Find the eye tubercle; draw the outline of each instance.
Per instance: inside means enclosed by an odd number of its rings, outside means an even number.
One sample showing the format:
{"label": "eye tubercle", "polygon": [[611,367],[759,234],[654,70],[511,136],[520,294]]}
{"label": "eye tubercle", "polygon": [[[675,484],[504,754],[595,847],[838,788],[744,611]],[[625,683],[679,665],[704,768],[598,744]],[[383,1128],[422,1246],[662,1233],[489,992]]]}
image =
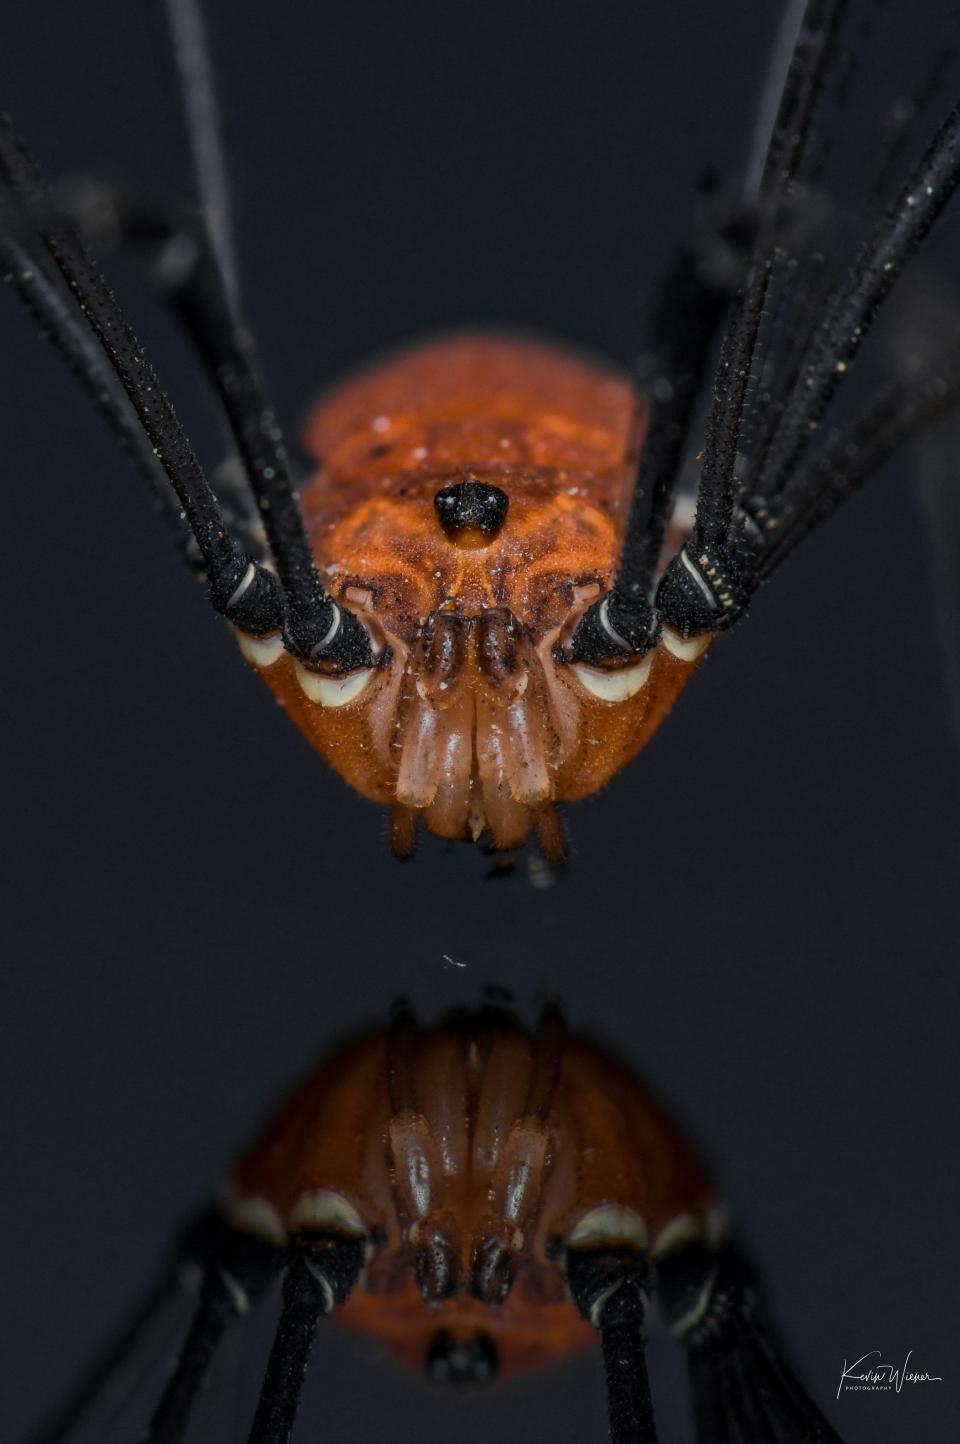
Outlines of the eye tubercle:
{"label": "eye tubercle", "polygon": [[469,548],[486,546],[500,531],[506,519],[510,500],[506,492],[493,485],[469,480],[439,489],[434,498],[434,504],[440,524],[444,532],[456,545]]}

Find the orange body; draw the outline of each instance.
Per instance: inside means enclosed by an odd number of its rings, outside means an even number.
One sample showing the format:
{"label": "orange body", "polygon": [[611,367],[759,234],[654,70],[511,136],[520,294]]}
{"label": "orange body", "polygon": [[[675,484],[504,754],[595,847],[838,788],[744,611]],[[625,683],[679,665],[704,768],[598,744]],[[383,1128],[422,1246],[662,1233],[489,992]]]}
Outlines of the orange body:
{"label": "orange body", "polygon": [[[298,1228],[332,1226],[371,1234],[379,1241],[360,1283],[337,1316],[348,1326],[375,1338],[405,1364],[421,1368],[438,1330],[463,1337],[481,1332],[494,1340],[503,1375],[550,1363],[586,1347],[596,1335],[569,1299],[552,1247],[627,1242],[658,1255],[675,1243],[705,1235],[710,1226],[711,1190],[681,1139],[632,1076],[590,1044],[567,1036],[555,1018],[534,1035],[500,1015],[480,1017],[422,1032],[405,1025],[374,1033],[343,1049],[302,1087],[235,1172],[231,1192],[233,1221],[279,1240]],[[446,1296],[428,1299],[417,1257],[439,1246],[446,1250],[450,1277]],[[513,1283],[500,1303],[484,1297],[482,1266],[498,1249]]]}
{"label": "orange body", "polygon": [[[610,674],[566,663],[558,646],[588,605],[612,586],[646,422],[643,400],[626,377],[555,346],[485,336],[467,336],[425,343],[346,382],[320,402],[309,420],[306,443],[321,467],[302,497],[315,558],[330,594],[366,621],[381,659],[379,667],[342,679],[317,678],[268,641],[243,648],[300,729],[347,781],[366,797],[395,807],[395,839],[403,851],[417,816],[445,838],[488,835],[497,847],[516,846],[536,822],[549,852],[554,801],[581,798],[600,787],[647,743],[704,650],[669,640],[634,666]],[[437,492],[466,482],[504,495],[509,505],[503,525],[488,533],[468,527],[451,536],[437,515]]]}

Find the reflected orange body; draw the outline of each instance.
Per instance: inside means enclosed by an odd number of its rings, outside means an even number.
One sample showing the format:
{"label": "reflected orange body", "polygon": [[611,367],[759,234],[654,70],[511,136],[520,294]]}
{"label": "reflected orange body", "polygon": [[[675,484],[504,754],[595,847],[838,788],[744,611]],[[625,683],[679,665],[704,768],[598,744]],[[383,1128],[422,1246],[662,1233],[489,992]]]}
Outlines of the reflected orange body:
{"label": "reflected orange body", "polygon": [[[233,1176],[232,1195],[240,1224],[269,1215],[281,1236],[306,1200],[317,1197],[347,1205],[380,1241],[360,1284],[338,1315],[346,1325],[375,1338],[405,1364],[421,1368],[431,1339],[440,1328],[455,1334],[481,1329],[496,1340],[504,1375],[553,1362],[588,1346],[596,1336],[569,1299],[550,1244],[564,1244],[588,1215],[607,1220],[625,1208],[643,1229],[653,1255],[668,1238],[696,1236],[708,1229],[711,1190],[681,1139],[633,1077],[592,1045],[548,1026],[535,1035],[504,1018],[486,1016],[413,1034],[399,1052],[391,1031],[373,1033],[341,1051],[298,1091]],[[425,1303],[414,1274],[417,1245],[437,1233],[454,1242],[456,1286],[451,1296]],[[493,1238],[504,1241],[513,1261],[514,1285],[503,1303],[483,1302],[472,1285],[479,1255]]]}
{"label": "reflected orange body", "polygon": [[[558,662],[557,643],[594,599],[612,586],[646,422],[644,401],[626,377],[556,346],[470,334],[423,344],[347,381],[319,403],[309,420],[306,439],[321,468],[303,493],[304,513],[316,559],[330,593],[367,621],[387,660],[346,705],[319,705],[290,656],[280,652],[257,668],[304,734],[361,795],[423,815],[431,829],[451,838],[488,832],[497,846],[513,846],[523,838],[542,808],[594,792],[638,752],[656,729],[697,663],[658,645],[636,694],[614,701],[591,694],[589,672]],[[434,507],[437,489],[468,480],[498,488],[509,497],[509,514],[497,536],[445,534]],[[483,667],[486,651],[474,624],[484,617],[510,633],[511,665]],[[431,682],[431,656],[442,647],[458,661],[440,682]],[[450,635],[434,640],[438,620]]]}

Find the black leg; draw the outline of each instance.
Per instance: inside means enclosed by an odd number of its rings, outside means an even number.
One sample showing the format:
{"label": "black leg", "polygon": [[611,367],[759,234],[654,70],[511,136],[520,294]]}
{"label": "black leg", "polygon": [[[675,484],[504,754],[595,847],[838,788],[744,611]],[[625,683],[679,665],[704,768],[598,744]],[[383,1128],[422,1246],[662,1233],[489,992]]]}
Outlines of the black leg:
{"label": "black leg", "polygon": [[93,1359],[79,1383],[25,1440],[23,1444],[67,1444],[82,1431],[88,1438],[93,1427],[104,1428],[111,1417],[133,1397],[142,1374],[167,1345],[175,1327],[176,1304],[190,1291],[179,1260],[177,1265],[165,1271],[160,1280],[123,1320],[120,1326]]}
{"label": "black leg", "polygon": [[197,559],[191,548],[192,538],[182,522],[180,504],[155,453],[112,369],[108,366],[97,343],[47,270],[49,261],[11,234],[0,229],[0,262],[41,333],[51,341],[152,488],[161,511],[173,529],[187,562],[196,570]]}
{"label": "black leg", "polygon": [[[45,231],[42,237],[116,376],[183,507],[188,524],[200,550],[214,606],[245,629],[260,634],[280,628],[283,617],[282,596],[276,578],[252,561],[227,530],[216,500],[197,459],[134,334],[95,265],[74,235]],[[40,213],[47,202],[35,165],[7,118],[0,116],[0,173],[26,211]]]}
{"label": "black leg", "polygon": [[[663,622],[682,634],[716,631],[733,624],[743,613],[756,586],[791,549],[780,538],[800,539],[832,506],[823,504],[835,488],[804,461],[822,420],[870,328],[896,282],[953,195],[960,180],[960,109],[958,105],[949,115],[871,238],[863,246],[848,276],[834,289],[797,369],[778,405],[777,431],[751,474],[749,464],[731,510],[724,495],[717,516],[729,516],[727,527],[704,529],[698,524],[690,541],[670,564],[657,592],[656,609]],[[902,426],[889,417],[885,443],[874,451],[881,458],[914,429],[914,420],[906,416]],[[711,485],[709,439],[700,501],[707,507]],[[829,470],[837,473],[836,453],[822,452]],[[910,402],[915,418],[922,416],[923,407]]]}
{"label": "black leg", "polygon": [[656,1444],[657,1437],[646,1365],[644,1328],[650,1279],[649,1266],[645,1257],[631,1250],[570,1250],[566,1253],[565,1266],[566,1280],[579,1311],[596,1327],[600,1335],[606,1381],[611,1444]]}
{"label": "black leg", "polygon": [[708,418],[703,465],[691,551],[724,558],[726,576],[713,587],[722,611],[735,605],[736,569],[725,554],[738,486],[736,467],[752,366],[756,360],[761,318],[769,290],[779,281],[787,258],[779,232],[809,145],[813,117],[821,94],[845,0],[808,0],[786,79],[764,163],[759,189],[760,221],[757,240],[746,278],[723,341],[713,401]]}
{"label": "black leg", "polygon": [[765,579],[823,519],[902,447],[960,408],[960,356],[953,354],[913,383],[890,383],[854,419],[837,434],[798,479],[798,489],[804,498],[802,508],[758,503],[752,515],[767,535],[759,566],[759,575]]}
{"label": "black leg", "polygon": [[762,496],[784,497],[802,489],[802,473],[797,470],[821,419],[894,285],[940,215],[960,182],[960,104],[949,114],[920,161],[909,176],[890,211],[863,247],[847,279],[834,291],[783,410],[779,432],[753,489]]}
{"label": "black leg", "polygon": [[196,1314],[169,1381],[151,1419],[143,1444],[179,1444],[189,1424],[197,1397],[206,1382],[218,1346],[229,1325],[245,1314],[281,1271],[285,1257],[284,1249],[220,1226],[215,1229],[207,1243],[203,1280]]}
{"label": "black leg", "polygon": [[754,1282],[742,1260],[730,1247],[716,1252],[692,1245],[671,1254],[657,1264],[657,1283],[664,1319],[686,1347],[692,1388],[698,1444],[841,1444],[839,1437],[802,1389],[757,1313]]}
{"label": "black leg", "polygon": [[745,610],[751,586],[742,566],[743,541],[736,506],[740,483],[737,468],[752,368],[758,359],[763,309],[782,283],[788,254],[780,231],[809,147],[812,122],[834,50],[836,35],[845,0],[808,0],[765,158],[760,185],[760,225],[748,273],[723,340],[714,397],[708,418],[695,525],[691,539],[671,562],[657,592],[656,611],[660,619],[682,635],[718,631],[733,624]]}
{"label": "black leg", "polygon": [[[175,248],[180,258],[180,269],[168,271],[168,282],[181,316],[219,392],[265,527],[277,572],[276,576],[251,557],[230,532],[221,508],[136,337],[85,247],[44,191],[35,166],[7,119],[0,121],[0,171],[22,206],[21,222],[36,216],[42,237],[135,414],[144,436],[175,492],[201,555],[213,605],[243,630],[260,635],[282,629],[288,646],[305,664],[340,673],[374,663],[369,635],[361,622],[327,595],[313,560],[277,419],[263,392],[250,333],[236,313],[206,233],[191,239],[145,215],[116,209],[122,228],[168,255]],[[82,214],[92,197],[80,191],[71,204]]]}
{"label": "black leg", "polygon": [[[264,392],[252,332],[235,310],[217,260],[204,235],[190,237],[156,215],[125,205],[121,197],[114,196],[112,209],[124,239],[152,256],[154,280],[169,296],[220,397],[261,518],[286,601],[285,638],[291,650],[304,662],[318,663],[344,671],[372,665],[371,641],[364,625],[326,595],[312,555],[277,413]],[[170,256],[180,256],[180,264],[167,264]]]}
{"label": "black leg", "polygon": [[[802,164],[844,0],[809,0],[771,135],[759,185],[756,237],[746,274],[723,337],[706,434],[694,532],[685,561],[671,568],[671,580],[653,608],[648,593],[662,538],[666,500],[671,494],[693,401],[682,389],[655,413],[623,555],[612,593],[592,606],[571,639],[571,657],[586,662],[622,661],[648,650],[658,635],[660,617],[683,634],[728,626],[743,608],[737,550],[727,545],[739,485],[736,469],[750,380],[765,304],[786,262],[781,233],[799,170]],[[678,338],[688,332],[697,373],[703,371],[717,310],[717,296],[690,294],[700,309],[700,326],[679,327]],[[649,487],[653,498],[647,547],[640,536],[646,519],[638,510],[640,494]],[[675,592],[682,605],[670,605]]]}
{"label": "black leg", "polygon": [[[285,640],[301,661],[339,672],[372,665],[371,642],[363,625],[326,595],[312,557],[278,419],[264,392],[252,331],[244,320],[227,165],[224,153],[214,75],[200,0],[164,0],[177,70],[203,228],[190,265],[169,286],[183,322],[220,393],[261,516],[286,599]],[[184,251],[183,237],[168,233],[160,238]]]}
{"label": "black leg", "polygon": [[220,120],[220,113],[201,0],[164,0],[173,55],[176,66],[197,194],[204,226],[232,311],[240,314],[240,282],[232,220],[232,204]]}
{"label": "black leg", "polygon": [[650,600],[650,587],[659,558],[689,436],[689,428],[702,385],[722,306],[736,283],[730,273],[736,266],[735,236],[720,233],[711,247],[683,248],[659,290],[660,299],[653,323],[653,359],[642,378],[650,407],[649,429],[641,456],[613,592],[585,612],[569,643],[569,659],[591,665],[627,651],[641,653],[648,648],[656,627]]}
{"label": "black leg", "polygon": [[[712,555],[724,551],[738,490],[737,465],[752,369],[759,360],[759,339],[764,307],[782,298],[782,284],[794,230],[802,234],[802,216],[791,216],[798,179],[808,157],[814,120],[834,51],[846,0],[807,0],[774,118],[757,188],[758,220],[756,239],[746,276],[723,340],[713,400],[708,419],[693,541],[698,550]],[[736,576],[736,567],[727,565],[729,587],[716,589],[722,607],[730,607]]]}
{"label": "black leg", "polygon": [[365,1258],[365,1240],[326,1235],[296,1244],[284,1278],[282,1312],[250,1436],[250,1444],[287,1444],[291,1438],[318,1320],[344,1302],[359,1277]]}
{"label": "black leg", "polygon": [[[284,1251],[230,1232],[218,1214],[204,1216],[185,1231],[155,1287],[141,1300],[97,1354],[76,1388],[27,1439],[26,1444],[63,1444],[80,1435],[86,1438],[106,1428],[110,1420],[131,1400],[140,1381],[161,1354],[168,1351],[171,1335],[180,1324],[184,1299],[210,1293],[209,1273],[233,1267],[247,1279],[237,1287],[255,1288],[260,1277],[267,1279],[278,1274],[285,1256]],[[202,1314],[208,1305],[201,1303],[198,1309]]]}

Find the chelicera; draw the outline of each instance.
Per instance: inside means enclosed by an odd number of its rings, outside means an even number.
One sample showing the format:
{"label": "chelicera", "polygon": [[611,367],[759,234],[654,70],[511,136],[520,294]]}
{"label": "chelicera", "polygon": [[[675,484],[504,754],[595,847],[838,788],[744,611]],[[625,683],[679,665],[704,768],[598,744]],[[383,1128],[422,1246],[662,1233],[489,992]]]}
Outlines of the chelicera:
{"label": "chelicera", "polygon": [[[224,184],[211,134],[195,136],[207,227],[189,238],[115,197],[99,208],[86,196],[44,192],[33,164],[8,122],[0,132],[0,167],[10,193],[3,255],[9,275],[150,477],[182,517],[185,548],[249,661],[314,746],[360,794],[392,809],[393,851],[410,855],[420,819],[436,834],[514,848],[535,828],[544,854],[559,860],[565,847],[556,805],[596,792],[646,745],[717,637],[744,616],[757,589],[807,534],[902,443],[955,405],[960,388],[955,355],[908,381],[889,383],[844,425],[832,422],[832,404],[875,318],[960,179],[960,115],[955,108],[901,182],[882,218],[823,294],[803,282],[812,127],[840,46],[842,0],[808,0],[754,198],[722,233],[684,250],[662,290],[647,389],[560,346],[475,334],[424,342],[331,391],[313,411],[306,434],[314,470],[299,493],[261,375],[216,209]],[[256,524],[233,516],[207,480],[145,356],[75,228],[108,211],[113,232],[148,253],[209,369],[235,437]],[[695,515],[685,518],[677,486],[715,350],[718,354],[705,426]]]}
{"label": "chelicera", "polygon": [[[483,1385],[558,1363],[601,1343],[613,1444],[655,1444],[657,1436],[644,1350],[647,1329],[656,1322],[669,1329],[686,1353],[699,1439],[705,1444],[754,1438],[778,1444],[838,1444],[838,1437],[796,1379],[762,1319],[750,1270],[731,1240],[710,1184],[688,1146],[634,1076],[593,1043],[568,1033],[558,1012],[548,1009],[532,1032],[503,1010],[487,1009],[421,1029],[408,1012],[336,1051],[293,1095],[234,1170],[221,1206],[186,1232],[174,1267],[122,1338],[100,1380],[128,1371],[160,1312],[185,1288],[196,1295],[194,1319],[148,1427],[145,1444],[177,1444],[186,1434],[222,1337],[282,1279],[282,1309],[250,1435],[251,1444],[279,1444],[290,1439],[317,1326],[326,1315],[377,1343],[392,1359],[444,1383]],[[85,1409],[96,1412],[98,1389],[91,1389]],[[63,1425],[79,1426],[84,1416],[71,1413]]]}

